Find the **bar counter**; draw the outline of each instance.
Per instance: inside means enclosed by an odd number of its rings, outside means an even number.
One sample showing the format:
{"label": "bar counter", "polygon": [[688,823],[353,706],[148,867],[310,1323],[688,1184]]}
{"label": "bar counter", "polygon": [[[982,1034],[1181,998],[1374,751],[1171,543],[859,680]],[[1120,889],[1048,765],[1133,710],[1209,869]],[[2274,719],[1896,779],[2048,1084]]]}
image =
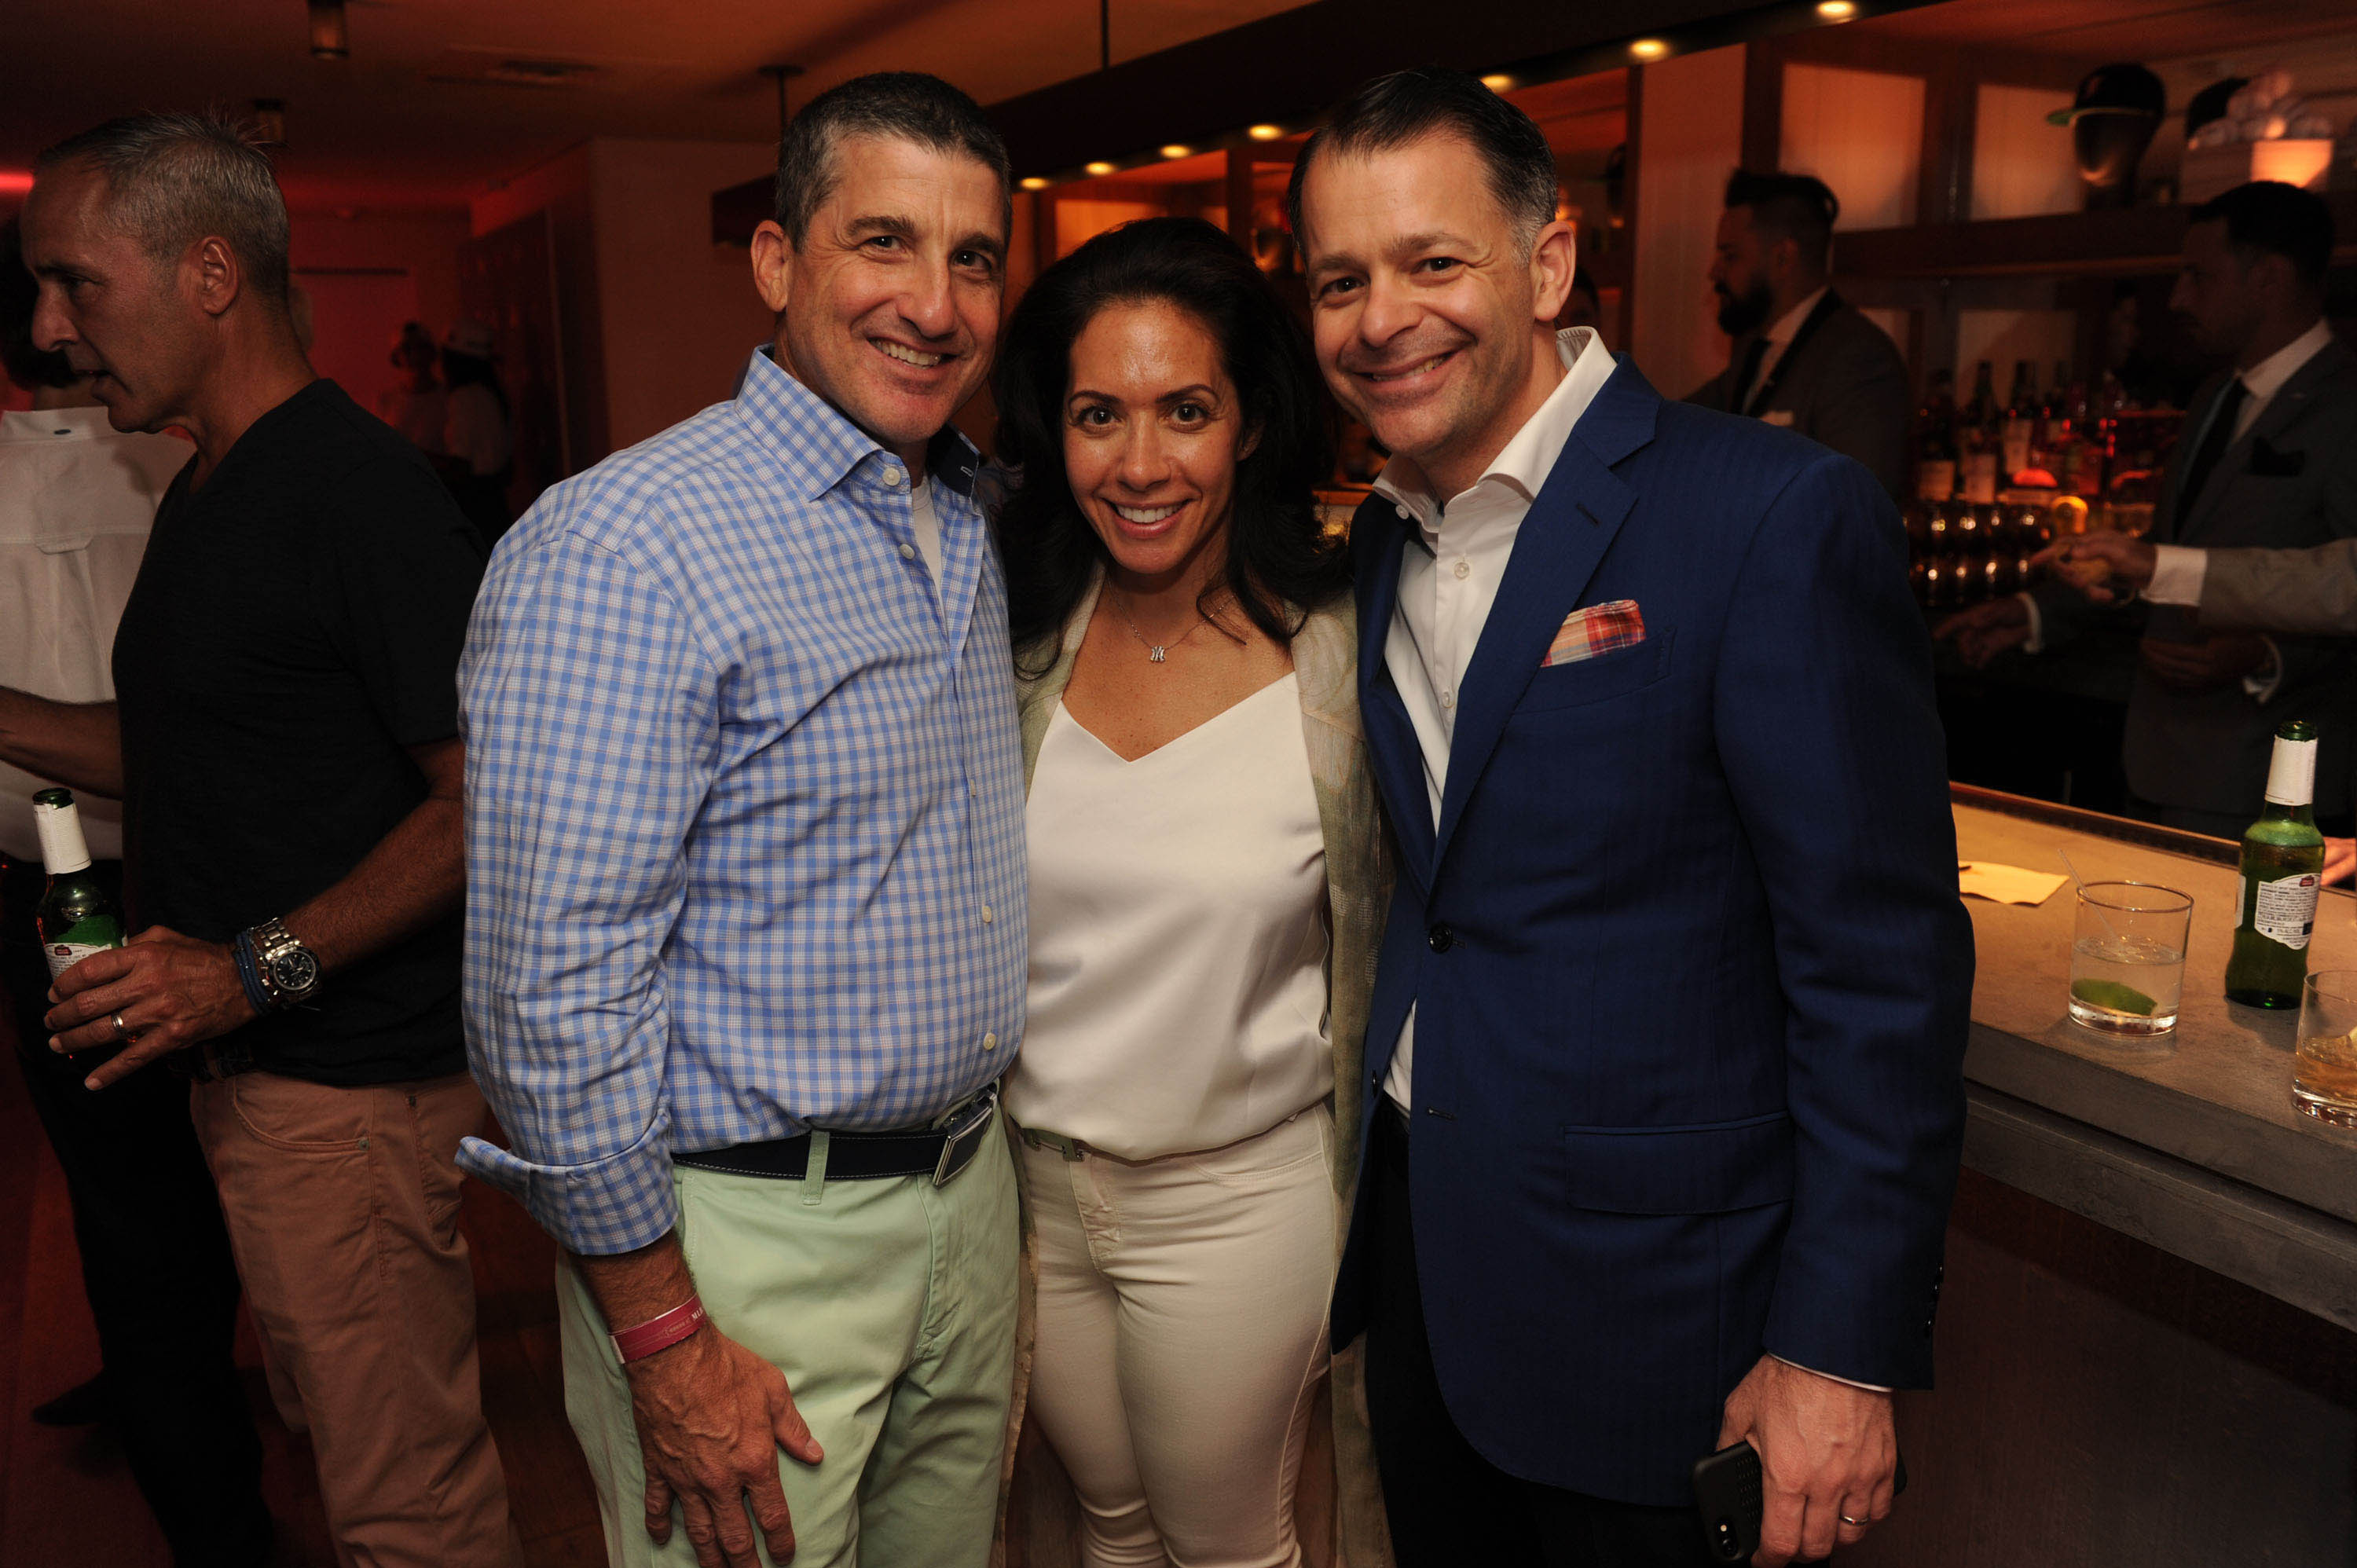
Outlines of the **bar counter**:
{"label": "bar counter", "polygon": [[[2357,1564],[2357,1135],[2302,1115],[2291,1102],[2295,1018],[2228,1004],[2222,993],[2239,886],[2233,844],[1957,785],[1954,800],[1960,858],[2062,873],[2061,847],[2089,880],[2134,879],[2173,886],[2195,898],[2178,1029],[2146,1042],[2101,1035],[2068,1021],[2067,987],[2075,906],[2068,882],[2036,908],[1967,899],[1979,956],[1966,1065],[1969,1120],[1936,1335],[1937,1390],[1900,1395],[1899,1431],[1912,1485],[1888,1521],[1838,1560],[1851,1568],[2112,1568],[2115,1565]],[[2327,891],[2311,951],[2312,968],[2357,967],[2357,898]]]}
{"label": "bar counter", "polygon": [[[1971,1107],[1966,1166],[2351,1329],[2357,1329],[2357,1134],[2301,1113],[2291,1099],[2296,1011],[2270,1012],[2226,1001],[2222,983],[2239,904],[2239,875],[2223,843],[1957,786],[1955,813],[1960,858],[2061,873],[2061,846],[2087,880],[2134,880],[2169,886],[2194,898],[2179,1022],[2174,1032],[2145,1040],[2103,1034],[2070,1022],[2066,1008],[2075,899],[2068,884],[2034,908],[1968,898],[1979,956],[1966,1071]],[[2311,970],[2357,968],[2357,897],[2327,889],[2309,950]]]}

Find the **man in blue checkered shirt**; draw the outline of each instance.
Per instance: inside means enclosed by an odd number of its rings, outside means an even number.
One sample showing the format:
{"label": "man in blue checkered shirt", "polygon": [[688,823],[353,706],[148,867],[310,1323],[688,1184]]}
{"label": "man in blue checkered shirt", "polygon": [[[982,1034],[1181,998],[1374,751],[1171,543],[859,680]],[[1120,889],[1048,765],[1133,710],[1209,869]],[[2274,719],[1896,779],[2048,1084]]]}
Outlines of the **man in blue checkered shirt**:
{"label": "man in blue checkered shirt", "polygon": [[1015,1187],[991,1089],[1019,1040],[1026,958],[1021,782],[1003,580],[973,494],[979,457],[946,423],[985,376],[1000,314],[1009,209],[1007,155],[971,99],[931,77],[893,73],[848,81],[807,106],[781,143],[776,216],[753,240],[754,280],[779,325],[733,398],[554,489],[499,546],[476,609],[460,677],[468,749],[468,907],[465,998],[473,1067],[512,1144],[468,1144],[462,1162],[524,1203],[569,1253],[558,1282],[567,1406],[595,1477],[614,1563],[797,1563],[982,1564],[989,1554],[1011,1378],[1018,1263]]}

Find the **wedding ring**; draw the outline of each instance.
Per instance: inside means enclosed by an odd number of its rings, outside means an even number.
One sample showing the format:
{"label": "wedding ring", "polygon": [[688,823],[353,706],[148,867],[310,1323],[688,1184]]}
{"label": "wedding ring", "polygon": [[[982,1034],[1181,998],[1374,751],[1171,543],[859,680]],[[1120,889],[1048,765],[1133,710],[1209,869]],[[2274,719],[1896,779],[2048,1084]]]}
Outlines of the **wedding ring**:
{"label": "wedding ring", "polygon": [[1841,1522],[1854,1527],[1862,1527],[1868,1523],[1867,1520],[1854,1518],[1845,1513],[1836,1515]]}
{"label": "wedding ring", "polygon": [[133,1036],[133,1032],[125,1022],[120,1011],[112,1015],[111,1020],[118,1040],[130,1040]]}

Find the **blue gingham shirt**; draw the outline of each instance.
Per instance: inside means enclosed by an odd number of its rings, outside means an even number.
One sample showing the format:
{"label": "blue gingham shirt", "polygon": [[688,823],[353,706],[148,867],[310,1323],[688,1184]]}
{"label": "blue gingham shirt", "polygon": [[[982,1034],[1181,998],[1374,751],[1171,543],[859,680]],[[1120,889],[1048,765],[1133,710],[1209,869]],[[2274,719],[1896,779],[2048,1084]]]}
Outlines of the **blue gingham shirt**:
{"label": "blue gingham shirt", "polygon": [[979,458],[952,431],[935,440],[929,461],[943,562],[936,585],[916,544],[905,466],[760,352],[735,397],[552,489],[498,546],[475,610],[459,673],[467,756],[468,907],[464,998],[472,1069],[511,1139],[513,1152],[468,1139],[462,1166],[515,1196],[570,1251],[609,1255],[658,1240],[675,1221],[671,1155],[830,1129],[897,1129],[929,1123],[1000,1074],[1014,1055],[1022,1022],[1027,944],[1021,769],[1003,577],[972,493]]}

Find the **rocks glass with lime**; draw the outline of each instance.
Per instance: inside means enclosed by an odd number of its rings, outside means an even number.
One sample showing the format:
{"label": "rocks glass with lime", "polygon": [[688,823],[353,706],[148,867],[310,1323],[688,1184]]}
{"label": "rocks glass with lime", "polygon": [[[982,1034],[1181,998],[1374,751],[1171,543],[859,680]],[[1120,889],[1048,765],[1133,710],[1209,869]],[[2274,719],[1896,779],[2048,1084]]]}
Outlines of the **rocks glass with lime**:
{"label": "rocks glass with lime", "polygon": [[2186,894],[2158,886],[2132,882],[2096,882],[2079,887],[2070,978],[2069,1015],[2079,1024],[2105,1033],[2138,1036],[2160,1035],[2175,1028],[2180,1001],[2185,950],[2193,900]]}

